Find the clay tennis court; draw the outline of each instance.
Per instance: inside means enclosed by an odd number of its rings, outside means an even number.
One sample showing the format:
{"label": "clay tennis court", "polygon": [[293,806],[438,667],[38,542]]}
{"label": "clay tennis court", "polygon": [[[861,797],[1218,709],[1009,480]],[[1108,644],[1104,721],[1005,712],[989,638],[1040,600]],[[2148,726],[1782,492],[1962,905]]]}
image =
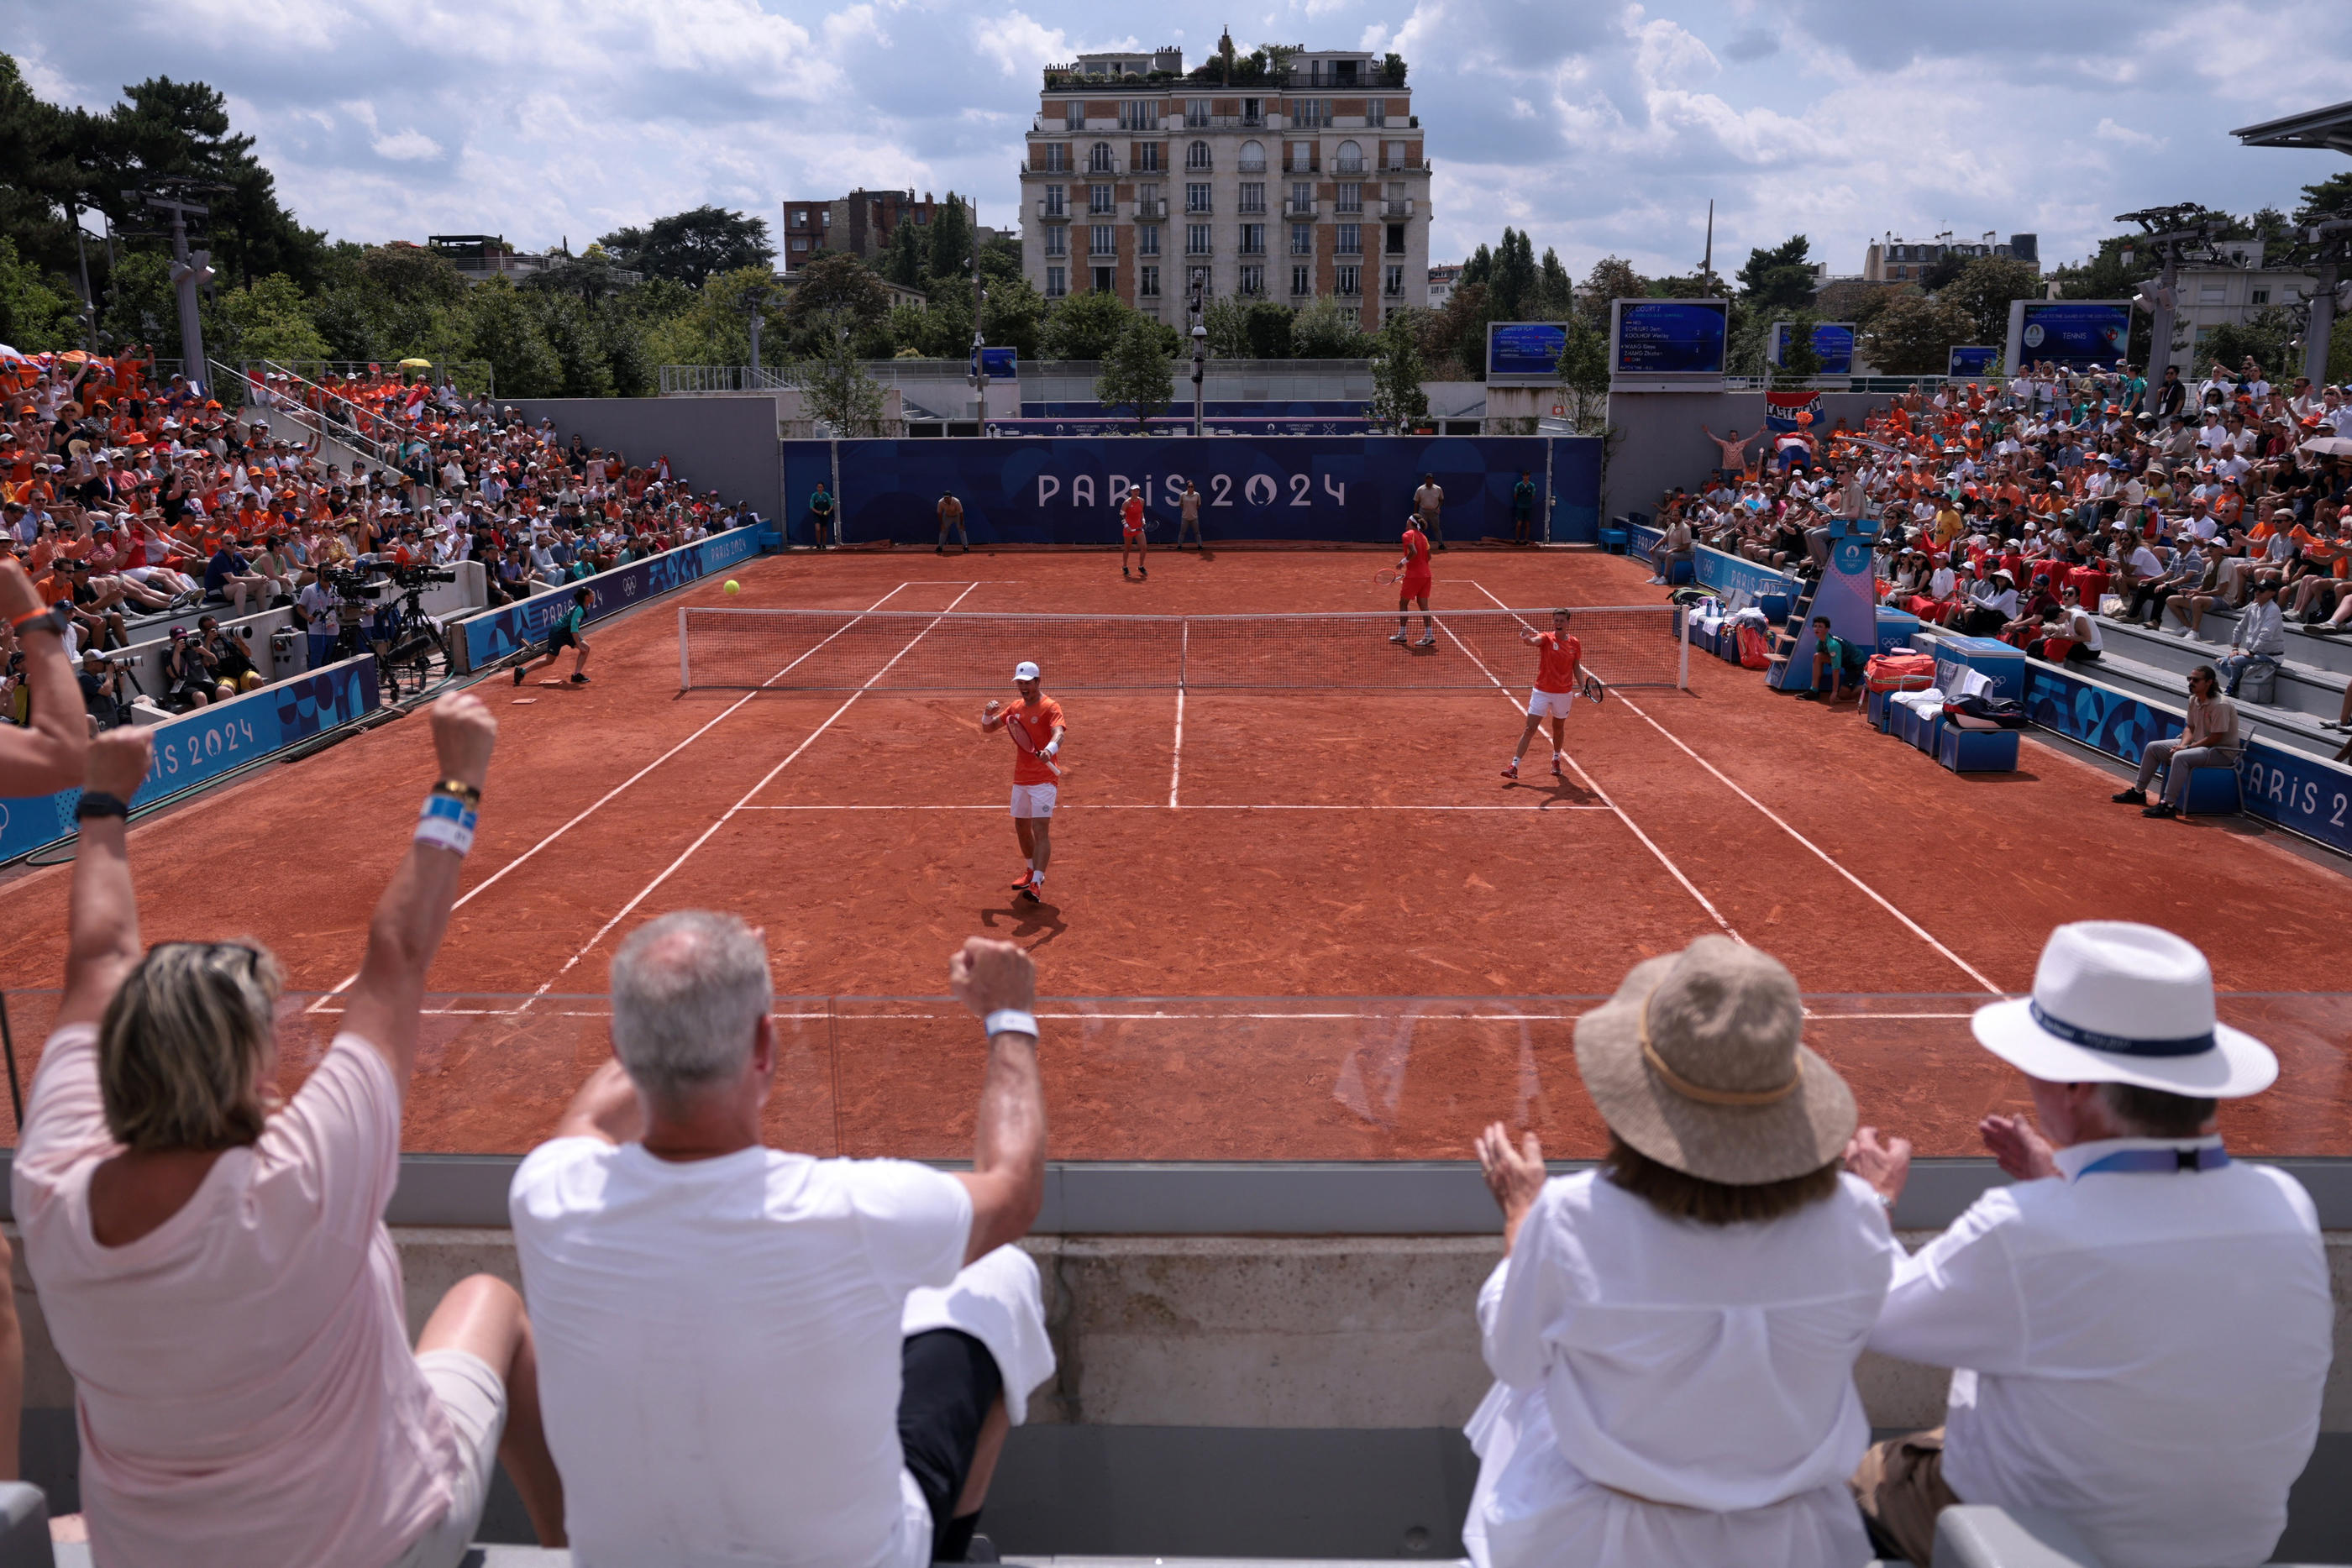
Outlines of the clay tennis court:
{"label": "clay tennis court", "polygon": [[[1571,779],[1551,780],[1539,738],[1517,786],[1499,779],[1535,668],[1532,651],[1475,646],[1493,675],[1443,688],[1383,685],[1390,660],[1472,658],[1458,638],[1423,656],[1353,633],[1289,660],[1327,661],[1335,686],[1056,689],[1071,723],[1046,903],[1015,904],[1010,743],[975,728],[982,687],[1006,695],[1022,644],[914,648],[966,690],[893,689],[881,666],[834,690],[680,689],[677,600],[592,628],[593,685],[479,684],[502,732],[461,902],[438,962],[405,1141],[423,1153],[526,1149],[606,1050],[602,990],[614,946],[645,918],[684,905],[730,909],[766,927],[776,962],[782,1059],[772,1134],[814,1153],[964,1157],[983,1042],[942,994],[946,955],[969,932],[1013,937],[1038,955],[1055,1156],[1074,1160],[1456,1159],[1491,1118],[1532,1125],[1557,1156],[1597,1154],[1602,1135],[1574,1074],[1572,1020],[1641,957],[1726,932],[1782,956],[1808,995],[1809,1038],[1856,1086],[1865,1120],[1912,1135],[1927,1155],[1974,1155],[1979,1116],[2024,1105],[2018,1080],[1969,1041],[1966,1015],[1994,993],[2024,991],[2047,930],[2064,919],[2134,917],[2179,930],[2212,956],[2225,1016],[2279,1050],[2284,1089],[2224,1109],[2231,1146],[2265,1154],[2352,1155],[2343,1043],[2352,1033],[2340,864],[2245,818],[2156,823],[2106,802],[2113,773],[2030,739],[2017,774],[1960,778],[1836,711],[1767,695],[1757,674],[1695,657],[1688,691],[1630,686],[1570,720]],[[290,977],[280,1041],[289,1074],[321,1049],[431,766],[426,727],[410,717],[140,823],[131,837],[146,939],[252,936],[277,951]],[[1155,553],[1149,582],[1122,583],[1109,554],[897,552],[761,558],[685,604],[910,615],[894,648],[942,615],[1215,616],[1383,610],[1366,551]],[[1456,549],[1436,559],[1438,612],[1659,603],[1642,565],[1601,555]],[[67,867],[11,878],[0,939],[21,1072],[29,1081],[63,963]],[[1114,659],[1123,623],[1104,621],[1087,658]]]}

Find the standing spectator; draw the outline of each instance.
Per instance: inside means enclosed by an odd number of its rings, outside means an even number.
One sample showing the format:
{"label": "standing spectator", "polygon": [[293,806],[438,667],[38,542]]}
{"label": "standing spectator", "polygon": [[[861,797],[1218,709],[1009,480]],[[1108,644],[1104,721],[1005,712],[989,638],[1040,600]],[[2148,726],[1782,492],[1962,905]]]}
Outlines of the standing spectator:
{"label": "standing spectator", "polygon": [[761,1121],[780,1052],[772,1019],[772,981],[763,936],[731,915],[684,911],[648,923],[624,943],[612,963],[613,1057],[591,1077],[556,1131],[518,1170],[509,1199],[514,1235],[539,1336],[548,1428],[583,1563],[625,1564],[782,1562],[857,1568],[912,1568],[966,1558],[1003,1437],[1052,1365],[1034,1265],[1016,1247],[1042,1203],[1045,1124],[1036,1060],[1032,960],[1014,944],[971,938],[950,961],[950,988],[983,1024],[989,1041],[971,1171],[954,1175],[899,1161],[820,1160],[764,1146]]}
{"label": "standing spectator", "polygon": [[[2186,677],[2189,695],[2183,735],[2178,737],[2149,741],[2144,747],[2135,785],[2110,797],[2115,802],[2144,806],[2143,816],[2159,818],[2177,816],[2185,798],[2189,776],[2197,767],[2234,767],[2239,751],[2238,721],[2234,701],[2221,692],[2219,675],[2210,664],[2199,664]],[[2146,790],[2159,768],[2168,773],[2162,795],[2156,804],[2147,803]]]}
{"label": "standing spectator", "polygon": [[142,953],[126,841],[125,804],[150,762],[149,732],[121,730],[92,742],[80,800],[64,995],[32,1088],[12,1179],[14,1209],[58,1349],[75,1382],[83,1507],[98,1562],[160,1564],[369,1563],[457,1568],[502,1458],[544,1542],[562,1541],[562,1490],[540,1429],[531,1334],[517,1293],[488,1275],[463,1281],[442,1300],[410,1354],[399,1259],[382,1219],[398,1176],[401,1102],[415,1053],[424,977],[446,927],[495,737],[495,721],[475,697],[452,695],[430,713],[438,776],[420,825],[373,917],[367,953],[335,1041],[289,1103],[273,1103],[278,961],[246,942],[166,942]]}
{"label": "standing spectator", "polygon": [[814,548],[821,549],[828,547],[835,509],[835,501],[824,479],[820,478],[809,502],[809,509],[814,538]]}
{"label": "standing spectator", "polygon": [[1442,532],[1442,514],[1445,495],[1432,473],[1425,473],[1413,496],[1414,512],[1423,533],[1439,551],[1446,549]]}
{"label": "standing spectator", "polygon": [[1804,1012],[1793,977],[1771,956],[1711,935],[1631,969],[1613,998],[1576,1023],[1577,1067],[1611,1137],[1601,1167],[1547,1180],[1538,1141],[1490,1125],[1476,1145],[1483,1172],[1504,1213],[1506,1256],[1478,1294],[1484,1355],[1496,1381],[1466,1429],[1482,1462],[1463,1535],[1476,1568],[1573,1563],[1669,1568],[1858,1568],[1871,1554],[1844,1479],[1868,1447],[1868,1425],[1852,1375],[1900,1255],[1877,1196],[1839,1168],[1857,1120],[1853,1096],[1833,1069],[1801,1043]]}
{"label": "standing spectator", "polygon": [[[2100,1563],[2161,1568],[2266,1563],[2287,1520],[2288,1491],[2314,1448],[2330,1359],[2333,1311],[2326,1262],[2311,1197],[2281,1169],[2232,1162],[2213,1127],[2217,1100],[2255,1095],[2274,1082],[2277,1061],[2262,1042],[2217,1020],[2210,967],[2192,944],[2149,925],[2096,921],[2057,927],[2042,951],[2031,998],[1994,1003],[1975,1014],[1978,1042],[2027,1076],[2034,1117],[1987,1116],[1979,1134],[2016,1185],[1992,1188],[1918,1254],[1901,1260],[1870,1345],[1883,1354],[1953,1370],[1946,1426],[1874,1447],[1854,1477],[1856,1493],[1889,1555],[1927,1563],[1938,1511],[1961,1501],[2051,1511],[2076,1529]],[[1906,1184],[1909,1149],[1862,1128],[1849,1165],[1892,1203]]]}
{"label": "standing spectator", "polygon": [[1536,487],[1532,482],[1529,470],[1522,469],[1513,488],[1511,499],[1515,545],[1525,546],[1530,543],[1530,531],[1537,498]]}
{"label": "standing spectator", "polygon": [[1719,462],[1716,471],[1718,480],[1736,483],[1740,479],[1747,466],[1746,449],[1765,433],[1759,432],[1758,436],[1743,438],[1736,428],[1730,429],[1727,437],[1716,437],[1708,426],[1702,424],[1702,432],[1719,450]]}

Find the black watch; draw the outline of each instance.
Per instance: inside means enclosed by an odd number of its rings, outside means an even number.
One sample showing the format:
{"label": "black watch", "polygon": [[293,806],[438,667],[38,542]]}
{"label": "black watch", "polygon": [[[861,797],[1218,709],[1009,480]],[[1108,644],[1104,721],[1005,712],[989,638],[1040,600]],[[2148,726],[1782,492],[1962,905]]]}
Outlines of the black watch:
{"label": "black watch", "polygon": [[45,610],[14,623],[13,629],[19,637],[30,632],[47,630],[63,638],[70,622],[70,613],[63,603],[51,604]]}
{"label": "black watch", "polygon": [[100,817],[114,817],[127,819],[131,808],[123,800],[110,793],[85,790],[77,800],[73,814],[77,821]]}

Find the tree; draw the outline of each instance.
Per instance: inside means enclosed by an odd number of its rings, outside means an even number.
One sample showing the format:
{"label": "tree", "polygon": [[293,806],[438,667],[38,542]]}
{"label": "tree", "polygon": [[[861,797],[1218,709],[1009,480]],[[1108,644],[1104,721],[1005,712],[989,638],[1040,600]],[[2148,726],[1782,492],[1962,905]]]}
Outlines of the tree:
{"label": "tree", "polygon": [[1822,362],[1813,341],[1818,318],[1809,309],[1801,308],[1795,312],[1788,326],[1788,337],[1771,377],[1775,385],[1800,386],[1821,374]]}
{"label": "tree", "polygon": [[1493,255],[1487,246],[1482,242],[1465,262],[1456,283],[1457,289],[1474,285],[1487,285],[1490,280],[1494,264]]}
{"label": "tree", "polygon": [[1853,322],[1858,332],[1896,292],[1908,286],[1874,282],[1859,278],[1842,278],[1826,285],[1816,296],[1814,308],[1822,320]]}
{"label": "tree", "polygon": [[856,319],[847,309],[834,309],[813,318],[808,323],[817,351],[788,368],[786,382],[802,392],[809,415],[830,428],[835,436],[845,439],[884,435],[886,402],[883,388],[866,372],[855,348]]}
{"label": "tree", "polygon": [[1129,318],[1135,314],[1115,293],[1088,292],[1068,296],[1054,305],[1044,324],[1040,351],[1046,360],[1099,361],[1106,359],[1125,331]]}
{"label": "tree", "polygon": [[1650,291],[1648,283],[1626,260],[1611,254],[1595,264],[1586,277],[1581,310],[1587,322],[1606,333],[1610,322],[1612,303],[1614,299],[1646,298]]}
{"label": "tree", "polygon": [[2198,362],[2219,362],[2234,370],[2251,356],[2273,381],[2300,371],[2299,359],[2288,346],[2298,338],[2305,320],[2303,310],[2271,305],[2257,311],[2244,323],[2224,323],[2214,327],[2197,349]]}
{"label": "tree", "polygon": [[1958,304],[1908,292],[1893,296],[1862,333],[1859,356],[1884,374],[1940,374],[1948,364],[1948,348],[1973,340],[1976,322]]}
{"label": "tree", "polygon": [[1425,375],[1419,343],[1421,312],[1402,308],[1391,311],[1370,340],[1374,389],[1370,413],[1373,422],[1394,433],[1403,434],[1428,417],[1428,401],[1422,385]]}
{"label": "tree", "polygon": [[1580,315],[1570,318],[1559,366],[1559,382],[1574,426],[1580,434],[1600,434],[1605,433],[1610,379],[1607,334]]}
{"label": "tree", "polygon": [[217,298],[217,318],[226,329],[214,351],[223,360],[272,360],[279,362],[330,359],[330,346],[312,322],[304,298],[293,281],[283,274],[270,274],[246,288],[223,290]]}
{"label": "tree", "polygon": [[1234,297],[1223,296],[1211,300],[1203,312],[1202,324],[1206,330],[1209,352],[1215,357],[1224,359],[1252,358],[1247,329],[1251,306]]}
{"label": "tree", "polygon": [[1298,360],[1363,358],[1367,341],[1352,310],[1344,310],[1334,298],[1323,296],[1297,312],[1292,320],[1292,353]]}
{"label": "tree", "polygon": [[[868,358],[887,357],[894,350],[887,330],[893,298],[878,275],[861,259],[843,253],[825,253],[815,256],[801,268],[782,311],[782,321],[791,336],[788,351],[799,356],[824,351],[815,341],[816,322],[838,311],[851,319],[857,350]],[[762,265],[728,275],[746,280],[739,288],[772,278]]]}
{"label": "tree", "polygon": [[1173,383],[1171,361],[1152,322],[1138,314],[1125,326],[1094,383],[1094,397],[1106,409],[1128,407],[1135,410],[1139,434],[1147,431],[1150,417],[1165,410],[1173,399]]}
{"label": "tree", "polygon": [[2002,257],[1986,256],[1970,259],[1949,284],[1937,292],[1938,298],[1959,307],[1973,319],[1977,343],[1991,344],[2004,342],[2011,301],[2041,298],[2045,290],[2037,271],[2022,262]]}
{"label": "tree", "polygon": [[2302,187],[2303,200],[2294,213],[2295,223],[2306,225],[2352,211],[2352,172],[2336,173],[2316,183]]}
{"label": "tree", "polygon": [[79,299],[48,286],[36,269],[20,261],[14,241],[0,235],[0,340],[28,353],[76,348],[82,340]]}
{"label": "tree", "polygon": [[642,228],[625,227],[602,236],[599,242],[630,269],[698,287],[713,273],[766,265],[775,256],[764,219],[709,204],[657,219]]}
{"label": "tree", "polygon": [[1245,317],[1246,357],[1263,360],[1284,360],[1291,357],[1293,311],[1289,307],[1269,300],[1259,300],[1250,305]]}
{"label": "tree", "polygon": [[969,209],[963,199],[950,190],[937,205],[930,228],[928,272],[932,277],[970,278],[973,256],[973,233]]}
{"label": "tree", "polygon": [[1507,226],[1493,260],[1489,285],[1496,319],[1510,320],[1524,319],[1533,299],[1540,276],[1533,254],[1530,237]]}
{"label": "tree", "polygon": [[1420,345],[1432,380],[1455,381],[1484,380],[1485,337],[1489,308],[1486,284],[1457,285],[1444,305],[1439,311],[1419,319]]}
{"label": "tree", "polygon": [[1026,278],[1016,274],[1009,279],[990,280],[981,319],[987,344],[1013,348],[1020,359],[1034,360],[1040,354],[1046,308],[1045,299]]}
{"label": "tree", "polygon": [[1814,290],[1814,276],[1809,261],[1808,237],[1800,233],[1772,249],[1752,248],[1748,261],[1735,276],[1742,287],[1744,298],[1760,312],[1785,312],[1811,304]]}
{"label": "tree", "polygon": [[891,241],[879,265],[881,275],[890,282],[909,288],[924,287],[927,258],[922,242],[922,230],[902,217],[894,229]]}
{"label": "tree", "polygon": [[1554,249],[1547,247],[1542,258],[1536,290],[1536,300],[1531,308],[1540,319],[1565,321],[1575,307],[1573,282]]}

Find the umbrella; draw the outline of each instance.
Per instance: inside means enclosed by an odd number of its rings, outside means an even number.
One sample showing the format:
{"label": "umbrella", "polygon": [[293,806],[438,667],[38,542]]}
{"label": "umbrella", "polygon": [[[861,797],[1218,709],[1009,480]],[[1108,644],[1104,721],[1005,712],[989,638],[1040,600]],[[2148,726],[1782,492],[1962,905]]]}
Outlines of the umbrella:
{"label": "umbrella", "polygon": [[409,369],[432,368],[432,361],[417,358],[411,358],[398,361],[397,368],[405,370]]}
{"label": "umbrella", "polygon": [[2321,455],[2352,456],[2352,438],[2330,436],[2315,439],[2302,444],[2298,450],[2304,454]]}

